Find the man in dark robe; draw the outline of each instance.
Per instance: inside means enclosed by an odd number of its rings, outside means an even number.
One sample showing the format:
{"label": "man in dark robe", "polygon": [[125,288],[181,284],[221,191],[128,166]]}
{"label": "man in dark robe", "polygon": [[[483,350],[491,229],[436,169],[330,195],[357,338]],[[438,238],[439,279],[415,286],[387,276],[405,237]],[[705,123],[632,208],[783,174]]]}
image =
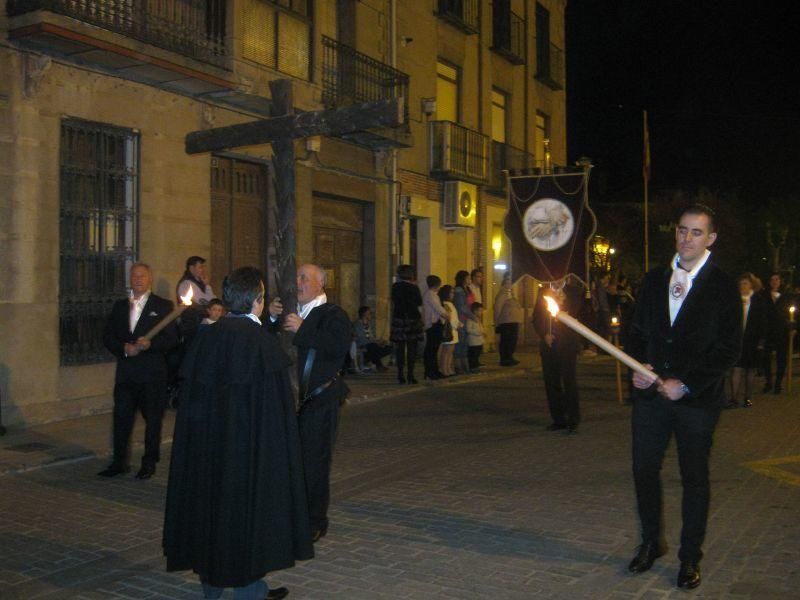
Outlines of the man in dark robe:
{"label": "man in dark robe", "polygon": [[[339,417],[339,409],[349,390],[339,374],[352,339],[351,325],[347,313],[338,305],[328,302],[325,290],[325,271],[315,264],[306,264],[297,269],[297,311],[286,315],[282,328],[295,334],[292,342],[297,348],[297,366],[299,389],[298,419],[313,541],[327,534],[329,521],[327,513],[330,501],[330,473]],[[284,310],[277,298],[270,305],[269,310],[273,331],[279,327],[278,317]]]}
{"label": "man in dark robe", "polygon": [[199,329],[182,366],[181,399],[177,413],[166,505],[163,545],[169,571],[192,569],[200,576],[206,598],[218,598],[226,587],[236,588],[234,598],[282,598],[288,593],[285,588],[269,591],[263,578],[268,572],[291,567],[296,560],[312,559],[313,555],[297,422],[287,369],[290,362],[276,338],[262,327],[259,318],[264,306],[264,286],[259,272],[253,268],[236,269],[225,281],[223,297],[231,312],[215,324]]}

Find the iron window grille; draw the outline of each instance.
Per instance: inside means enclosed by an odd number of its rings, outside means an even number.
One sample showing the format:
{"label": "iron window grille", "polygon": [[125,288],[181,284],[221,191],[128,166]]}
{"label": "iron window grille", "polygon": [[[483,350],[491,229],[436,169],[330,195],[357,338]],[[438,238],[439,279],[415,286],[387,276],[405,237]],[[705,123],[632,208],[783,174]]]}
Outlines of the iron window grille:
{"label": "iron window grille", "polygon": [[456,27],[462,29],[465,33],[472,34],[478,33],[480,29],[480,5],[479,0],[437,0],[437,7],[436,14]]}
{"label": "iron window grille", "polygon": [[455,177],[478,182],[484,182],[488,176],[489,148],[489,138],[479,132],[449,121],[430,121],[430,142],[431,172],[440,176]]}
{"label": "iron window grille", "polygon": [[525,20],[512,11],[510,7],[510,0],[493,0],[493,27],[492,50],[503,56],[513,64],[525,64]]}
{"label": "iron window grille", "polygon": [[59,305],[60,363],[65,366],[89,364],[109,361],[112,357],[104,348],[102,339],[105,322],[114,302],[126,294],[128,271],[136,256],[139,167],[139,134],[131,130],[103,124],[65,118],[61,127],[60,164],[60,250]]}

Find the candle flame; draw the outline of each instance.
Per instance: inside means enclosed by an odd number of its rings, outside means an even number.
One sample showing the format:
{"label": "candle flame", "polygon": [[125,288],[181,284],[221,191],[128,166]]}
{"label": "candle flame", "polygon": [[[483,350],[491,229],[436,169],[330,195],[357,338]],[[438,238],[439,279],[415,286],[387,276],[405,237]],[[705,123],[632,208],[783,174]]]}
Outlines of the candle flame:
{"label": "candle flame", "polygon": [[794,313],[796,309],[796,307],[791,305],[789,309],[790,313]]}
{"label": "candle flame", "polygon": [[551,314],[554,318],[558,315],[560,309],[556,301],[552,297],[548,296],[544,296],[545,301],[547,305],[547,309]]}
{"label": "candle flame", "polygon": [[617,325],[618,323],[618,318],[616,317],[612,317],[611,322],[612,325]]}
{"label": "candle flame", "polygon": [[193,288],[190,286],[186,295],[182,296],[181,297],[182,304],[186,306],[190,306],[192,303],[193,292]]}

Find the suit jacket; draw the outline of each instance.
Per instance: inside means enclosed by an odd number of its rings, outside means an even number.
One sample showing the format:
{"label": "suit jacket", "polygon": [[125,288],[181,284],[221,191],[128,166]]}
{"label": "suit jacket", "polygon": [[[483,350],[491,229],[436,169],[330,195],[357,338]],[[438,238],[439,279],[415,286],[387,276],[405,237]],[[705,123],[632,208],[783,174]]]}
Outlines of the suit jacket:
{"label": "suit jacket", "polygon": [[124,344],[134,342],[146,333],[172,311],[173,305],[171,301],[151,293],[142,311],[141,315],[133,332],[129,331],[129,299],[118,300],[113,306],[104,333],[104,345],[117,358],[116,383],[148,383],[166,380],[167,372],[166,354],[178,344],[178,330],[174,320],[153,338],[149,349],[132,357],[124,357]]}
{"label": "suit jacket", "polygon": [[792,296],[787,291],[782,291],[780,296],[775,302],[772,298],[770,290],[765,290],[762,294],[767,310],[767,339],[773,344],[783,344],[787,343],[790,328],[789,317],[789,308],[793,302]]}
{"label": "suit jacket", "polygon": [[[736,364],[740,353],[742,334],[742,315],[740,295],[734,282],[709,260],[697,274],[676,318],[674,324],[670,324],[668,293],[671,270],[668,266],[654,269],[647,273],[639,292],[627,348],[630,354],[639,361],[651,364],[662,379],[677,378],[690,388],[690,394],[679,401],[694,405],[711,407],[720,404],[724,397],[724,377],[727,371]],[[634,397],[639,398],[658,394],[654,386],[646,390],[634,389]]]}
{"label": "suit jacket", "polygon": [[[545,352],[552,351],[560,356],[569,357],[575,357],[580,347],[578,334],[552,317],[547,309],[543,294],[539,294],[532,317],[534,328],[540,339],[540,350]],[[564,288],[565,297],[561,308],[571,315],[577,317],[581,306],[581,289],[573,285],[569,285]],[[543,337],[548,333],[553,333],[554,339],[552,347],[547,347]]]}
{"label": "suit jacket", "polygon": [[748,312],[747,320],[744,326],[742,342],[742,351],[737,366],[751,368],[757,366],[759,357],[758,346],[764,342],[767,332],[767,314],[768,308],[767,301],[763,296],[753,293],[750,298],[750,305]]}

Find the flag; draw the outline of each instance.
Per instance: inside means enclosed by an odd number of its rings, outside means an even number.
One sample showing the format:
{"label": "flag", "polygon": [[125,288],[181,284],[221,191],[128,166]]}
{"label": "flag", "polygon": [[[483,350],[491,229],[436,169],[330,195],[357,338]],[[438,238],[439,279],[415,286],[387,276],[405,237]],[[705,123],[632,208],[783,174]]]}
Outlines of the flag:
{"label": "flag", "polygon": [[650,146],[648,122],[647,112],[645,109],[643,112],[643,177],[645,181],[645,184],[649,183],[651,172],[650,150]]}
{"label": "flag", "polygon": [[571,273],[583,279],[587,277],[586,269],[587,243],[596,226],[595,215],[588,207],[588,170],[580,169],[569,172],[510,175],[508,179],[508,209],[504,224],[504,231],[511,244],[512,279],[517,280],[524,275],[528,275],[540,281],[559,281]]}

